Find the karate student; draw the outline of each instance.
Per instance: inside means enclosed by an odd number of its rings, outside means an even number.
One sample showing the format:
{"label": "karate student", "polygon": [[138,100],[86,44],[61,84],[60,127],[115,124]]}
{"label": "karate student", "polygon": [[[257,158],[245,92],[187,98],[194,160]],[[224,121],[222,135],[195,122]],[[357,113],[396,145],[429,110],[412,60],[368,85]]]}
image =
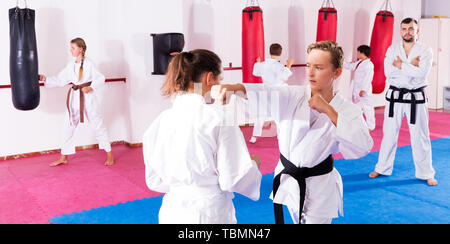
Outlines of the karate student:
{"label": "karate student", "polygon": [[[286,66],[280,63],[280,59],[282,54],[282,45],[275,43],[270,46],[270,57],[263,62],[261,62],[261,58],[257,57],[257,61],[254,66],[253,75],[255,76],[262,77],[263,84],[270,85],[280,85],[285,83],[292,74],[291,67],[294,61],[293,59],[288,59],[286,65]],[[263,127],[266,119],[260,119],[255,122],[252,136],[249,142],[252,143],[256,143],[257,137],[261,137]]]}
{"label": "karate student", "polygon": [[428,84],[427,77],[431,70],[433,59],[432,49],[424,44],[417,41],[418,34],[419,30],[417,21],[411,18],[406,18],[401,23],[401,34],[403,41],[393,45],[388,49],[384,63],[387,82],[390,86],[386,96],[386,103],[383,130],[383,138],[379,155],[379,159],[374,171],[368,176],[375,178],[381,175],[392,175],[399,131],[401,127],[403,117],[406,115],[408,122],[411,139],[411,143],[415,168],[415,177],[422,180],[426,180],[429,186],[433,186],[439,183],[434,179],[435,171],[432,166],[432,154],[428,123],[429,118],[428,113],[427,99],[425,93],[425,88]]}
{"label": "karate student", "polygon": [[85,57],[87,47],[85,41],[79,37],[70,41],[70,50],[74,60],[68,63],[64,69],[56,76],[47,78],[45,75],[40,75],[40,81],[45,81],[45,87],[51,88],[56,87],[70,86],[67,98],[67,111],[65,117],[63,137],[63,142],[61,152],[61,157],[56,161],[50,164],[52,167],[68,163],[68,155],[75,154],[75,142],[74,133],[79,123],[84,123],[86,118],[95,130],[96,138],[99,143],[99,148],[105,150],[107,154],[106,166],[110,166],[114,164],[114,159],[111,151],[111,147],[106,127],[104,125],[97,98],[96,93],[105,83],[105,77],[96,68],[91,60]]}
{"label": "karate student", "polygon": [[242,133],[238,125],[228,126],[224,124],[225,114],[221,106],[210,105],[206,104],[204,96],[208,94],[212,86],[218,84],[222,78],[221,60],[215,53],[205,50],[196,50],[189,52],[184,52],[174,57],[168,66],[167,77],[162,89],[164,95],[174,97],[173,107],[161,113],[153,122],[145,133],[143,140],[143,147],[146,183],[149,189],[159,192],[166,193],[159,214],[159,223],[164,224],[236,224],[234,205],[232,201],[234,192],[244,195],[255,201],[259,199],[260,191],[261,174],[258,169],[260,164],[258,156],[250,156]]}
{"label": "karate student", "polygon": [[280,160],[275,170],[274,189],[272,196],[275,206],[275,215],[276,223],[283,223],[282,204],[287,206],[295,223],[318,224],[328,224],[342,212],[342,200],[343,188],[340,173],[334,168],[332,154],[340,152],[347,159],[354,159],[362,157],[369,153],[373,145],[373,141],[363,117],[361,109],[340,95],[333,92],[333,82],[342,74],[343,50],[335,42],[325,41],[312,44],[308,47],[307,70],[308,86],[268,86],[264,84],[252,84],[220,85],[213,87],[214,94],[228,92],[239,94],[246,94],[250,107],[252,102],[265,107],[257,109],[266,109],[277,122],[279,147],[281,153]]}
{"label": "karate student", "polygon": [[372,83],[374,72],[374,66],[369,57],[371,52],[371,48],[366,45],[360,45],[357,50],[357,55],[358,61],[352,63],[344,62],[344,68],[349,70],[354,71],[354,78],[351,85],[352,89],[352,98],[353,102],[359,106],[362,110],[365,116],[367,125],[370,131],[374,130],[376,126],[375,121],[375,113],[373,104],[372,99]]}

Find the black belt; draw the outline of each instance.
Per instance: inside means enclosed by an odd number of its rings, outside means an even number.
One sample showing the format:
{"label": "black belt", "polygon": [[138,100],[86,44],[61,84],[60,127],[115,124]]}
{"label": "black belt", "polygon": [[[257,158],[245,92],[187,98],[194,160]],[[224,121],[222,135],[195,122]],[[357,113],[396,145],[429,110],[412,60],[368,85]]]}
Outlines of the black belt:
{"label": "black belt", "polygon": [[[397,103],[406,103],[411,104],[410,124],[415,124],[416,122],[416,114],[417,104],[425,104],[426,102],[425,87],[422,87],[414,90],[410,90],[405,88],[398,88],[394,86],[389,86],[392,91],[390,98],[389,99],[386,95],[386,100],[390,102],[389,109],[389,117],[393,119],[394,113],[394,104]],[[423,96],[423,100],[417,100],[415,96],[416,92],[421,92]],[[411,94],[411,100],[405,100],[404,101],[403,96],[409,93]],[[398,100],[394,98],[394,92],[398,90],[399,94]]]}
{"label": "black belt", "polygon": [[[280,185],[281,176],[284,174],[287,174],[294,178],[298,182],[300,191],[300,200],[299,223],[300,223],[304,205],[306,192],[306,178],[323,175],[327,174],[333,171],[334,167],[334,160],[331,154],[323,161],[319,164],[312,168],[302,168],[296,167],[293,163],[288,160],[282,155],[280,155],[281,162],[285,168],[274,178],[273,185],[273,198],[275,201],[275,196]],[[274,203],[275,220],[276,224],[284,224],[284,220],[283,209],[282,205]]]}

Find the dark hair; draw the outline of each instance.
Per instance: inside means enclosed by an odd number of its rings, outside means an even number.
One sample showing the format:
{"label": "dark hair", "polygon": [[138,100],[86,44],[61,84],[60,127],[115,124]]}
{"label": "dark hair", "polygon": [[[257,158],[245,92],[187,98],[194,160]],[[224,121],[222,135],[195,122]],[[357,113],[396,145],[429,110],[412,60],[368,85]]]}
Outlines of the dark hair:
{"label": "dark hair", "polygon": [[192,82],[197,83],[201,82],[201,78],[205,73],[212,72],[215,78],[221,74],[222,70],[222,63],[219,57],[214,53],[208,50],[198,49],[188,52],[182,52],[174,57],[169,64],[166,76],[166,80],[161,89],[164,96],[169,96],[176,92],[187,91]]}
{"label": "dark hair", "polygon": [[371,48],[369,46],[365,45],[362,45],[358,47],[357,50],[358,51],[361,53],[363,53],[366,57],[370,57],[371,52]]}
{"label": "dark hair", "polygon": [[270,55],[277,56],[281,56],[282,52],[282,46],[280,45],[281,44],[275,43],[270,46]]}
{"label": "dark hair", "polygon": [[418,21],[416,19],[412,18],[406,18],[402,20],[401,24],[411,24],[409,23],[414,22],[416,24],[418,24]]}
{"label": "dark hair", "polygon": [[343,64],[344,56],[343,50],[336,42],[332,41],[320,41],[322,42],[317,42],[312,44],[308,46],[307,53],[309,54],[312,50],[316,49],[329,52],[331,55],[331,62],[333,65],[335,69],[342,68]]}

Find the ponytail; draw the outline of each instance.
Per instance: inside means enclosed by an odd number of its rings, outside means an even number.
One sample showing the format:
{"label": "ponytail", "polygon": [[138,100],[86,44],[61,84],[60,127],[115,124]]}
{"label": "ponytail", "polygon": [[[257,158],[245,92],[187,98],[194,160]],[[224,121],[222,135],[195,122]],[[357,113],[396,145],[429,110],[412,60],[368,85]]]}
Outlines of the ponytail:
{"label": "ponytail", "polygon": [[212,72],[214,77],[215,78],[219,76],[222,71],[220,58],[214,53],[207,50],[199,49],[188,52],[182,52],[174,57],[169,64],[166,76],[166,80],[162,88],[162,92],[163,96],[169,96],[178,92],[187,91],[191,85],[191,83],[200,83],[202,77],[205,73]]}
{"label": "ponytail", "polygon": [[79,81],[81,81],[83,76],[83,72],[84,60],[84,54],[81,62],[81,65],[79,71]]}
{"label": "ponytail", "polygon": [[189,72],[191,70],[193,55],[187,52],[182,52],[174,57],[169,64],[168,69],[166,75],[166,80],[163,86],[163,95],[168,96],[179,91],[186,91],[189,87],[190,81],[191,83],[191,78]]}

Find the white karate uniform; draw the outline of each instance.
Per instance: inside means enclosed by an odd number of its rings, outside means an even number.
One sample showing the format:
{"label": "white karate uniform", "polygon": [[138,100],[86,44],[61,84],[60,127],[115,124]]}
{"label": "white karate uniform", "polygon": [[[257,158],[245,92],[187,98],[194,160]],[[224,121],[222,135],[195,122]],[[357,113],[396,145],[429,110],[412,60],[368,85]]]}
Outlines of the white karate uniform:
{"label": "white karate uniform", "polygon": [[[408,120],[413,156],[416,172],[415,174],[417,178],[425,180],[434,178],[435,172],[432,166],[432,157],[431,146],[428,123],[429,121],[427,104],[417,104],[416,117],[416,124],[410,124],[411,104],[399,103],[395,103],[394,108],[394,117],[390,119],[389,114],[390,103],[387,100],[386,104],[383,129],[383,137],[378,162],[374,171],[384,175],[390,175],[392,174],[399,131],[401,127],[403,117],[406,115]],[[398,43],[391,46],[387,51],[384,66],[388,84],[392,85],[398,88],[405,88],[411,90],[427,86],[427,77],[431,69],[433,60],[433,53],[431,48],[421,43],[416,43],[407,57],[402,43]],[[396,68],[393,64],[397,57],[400,57],[403,63],[401,69]],[[418,56],[420,56],[420,62],[419,67],[413,66],[410,62]],[[415,94],[417,100],[424,100],[423,93],[419,92]],[[403,96],[403,100],[411,100],[411,94],[408,93]],[[393,90],[389,89],[386,95],[387,99],[391,97]],[[398,91],[394,91],[394,97],[397,99],[400,95]]]}
{"label": "white karate uniform", "polygon": [[292,74],[291,70],[277,60],[271,58],[267,58],[264,62],[256,63],[254,64],[253,75],[258,77],[262,77],[263,83],[267,85],[280,85],[287,81]]}
{"label": "white karate uniform", "polygon": [[[338,94],[332,100],[330,104],[338,113],[337,127],[334,125],[326,114],[321,114],[310,108],[308,102],[311,96],[310,86],[269,86],[258,84],[244,84],[247,92],[249,107],[253,107],[252,102],[265,107],[277,123],[279,147],[281,154],[298,167],[304,167],[311,168],[319,164],[331,154],[341,152],[345,159],[353,159],[360,158],[369,153],[373,145],[373,141],[363,117],[361,109]],[[341,177],[336,169],[325,175],[306,178],[306,197],[303,212],[306,216],[306,223],[329,223],[330,219],[339,217],[339,211],[343,216],[343,206],[342,202],[343,188]],[[285,205],[289,208],[294,222],[298,224],[300,193],[298,182],[289,175],[283,174],[281,178],[281,183],[273,202]],[[275,176],[283,170],[283,166],[280,160],[275,170]],[[266,100],[270,102],[261,102]]]}
{"label": "white karate uniform", "polygon": [[234,205],[232,201],[234,191],[255,200],[259,200],[260,192],[261,175],[255,162],[251,160],[242,132],[238,126],[224,126],[225,114],[218,106],[206,104],[202,96],[195,94],[185,94],[176,96],[172,108],[165,111],[154,121],[145,133],[143,140],[143,147],[146,183],[149,189],[165,194],[159,214],[159,223],[164,224],[236,224]]}
{"label": "white karate uniform", "polygon": [[[255,63],[253,71],[253,75],[258,77],[262,77],[263,83],[271,86],[276,85],[287,84],[285,83],[292,74],[291,70],[282,64],[278,61],[269,57],[263,62]],[[254,124],[253,135],[255,137],[260,137],[262,134],[262,132],[265,121],[270,120],[270,118],[258,119]]]}
{"label": "white karate uniform", "polygon": [[[375,119],[375,113],[373,104],[372,99],[372,84],[374,73],[374,66],[370,59],[367,59],[363,61],[362,60],[352,63],[344,62],[344,68],[354,71],[354,78],[351,85],[352,89],[352,98],[353,102],[359,106],[362,110],[366,118],[367,125],[370,130],[374,130],[376,126]],[[366,92],[364,96],[360,98],[360,92],[362,91]]]}
{"label": "white karate uniform", "polygon": [[[99,104],[96,93],[105,83],[105,76],[98,71],[91,60],[85,57],[83,68],[83,76],[81,81],[79,81],[79,72],[81,63],[76,63],[75,59],[67,64],[65,68],[56,76],[52,77],[48,77],[45,83],[45,87],[49,88],[66,86],[72,83],[75,85],[80,85],[88,82],[92,82],[91,87],[94,90],[87,94],[84,94],[85,100],[85,104],[84,108],[85,112],[85,117],[89,122],[95,131],[96,137],[99,143],[99,148],[109,152],[111,151],[111,147],[106,127],[104,125],[102,116],[99,108]],[[62,149],[61,152],[62,155],[71,155],[75,153],[75,142],[74,133],[80,121],[80,95],[81,90],[72,90],[71,93],[69,102],[70,112],[70,118],[69,113],[66,108],[64,125]]]}

